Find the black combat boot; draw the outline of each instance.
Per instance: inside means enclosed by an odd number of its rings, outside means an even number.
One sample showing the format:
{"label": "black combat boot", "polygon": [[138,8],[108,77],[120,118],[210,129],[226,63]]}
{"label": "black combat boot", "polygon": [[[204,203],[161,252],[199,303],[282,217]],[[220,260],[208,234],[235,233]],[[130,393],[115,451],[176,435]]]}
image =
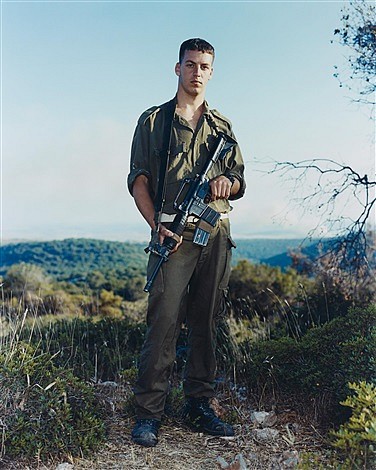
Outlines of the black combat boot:
{"label": "black combat boot", "polygon": [[214,411],[209,404],[209,398],[205,397],[196,398],[188,397],[183,413],[183,417],[189,425],[191,425],[195,430],[217,436],[234,436],[234,428],[229,424],[224,422],[219,418],[216,415]]}
{"label": "black combat boot", "polygon": [[158,432],[160,425],[160,421],[156,419],[138,419],[133,429],[132,434],[132,440],[136,443],[143,446],[150,447],[155,446],[158,442]]}

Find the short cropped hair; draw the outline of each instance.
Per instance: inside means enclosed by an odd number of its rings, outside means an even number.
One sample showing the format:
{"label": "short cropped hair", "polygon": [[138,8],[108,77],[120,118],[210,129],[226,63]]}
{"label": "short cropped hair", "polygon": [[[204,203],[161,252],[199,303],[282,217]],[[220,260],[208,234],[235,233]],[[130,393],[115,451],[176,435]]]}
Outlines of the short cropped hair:
{"label": "short cropped hair", "polygon": [[181,63],[187,50],[195,51],[199,51],[205,53],[211,54],[213,56],[213,60],[214,60],[215,54],[214,47],[209,43],[203,39],[197,38],[193,38],[185,41],[181,44],[179,54],[179,63]]}

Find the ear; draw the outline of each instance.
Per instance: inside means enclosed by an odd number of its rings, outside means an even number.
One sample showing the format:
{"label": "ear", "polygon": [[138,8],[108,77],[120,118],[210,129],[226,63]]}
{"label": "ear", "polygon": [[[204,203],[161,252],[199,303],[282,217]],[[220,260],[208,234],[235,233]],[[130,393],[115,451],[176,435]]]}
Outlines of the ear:
{"label": "ear", "polygon": [[209,81],[213,76],[214,70],[212,66],[209,78]]}
{"label": "ear", "polygon": [[177,64],[176,62],[175,69],[175,74],[178,76],[180,76],[180,71],[181,69],[179,61]]}

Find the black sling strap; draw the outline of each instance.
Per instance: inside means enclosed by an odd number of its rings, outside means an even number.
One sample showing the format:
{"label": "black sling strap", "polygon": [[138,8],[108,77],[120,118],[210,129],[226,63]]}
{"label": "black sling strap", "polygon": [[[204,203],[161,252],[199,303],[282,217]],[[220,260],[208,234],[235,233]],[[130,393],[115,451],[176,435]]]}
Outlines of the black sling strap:
{"label": "black sling strap", "polygon": [[[170,153],[170,147],[172,130],[172,126],[176,104],[176,97],[164,105],[161,109],[164,115],[164,125],[162,145],[162,150],[160,156],[160,165],[158,179],[158,186],[157,193],[154,204],[155,210],[155,217],[158,218],[162,210],[165,200],[167,177]],[[156,223],[160,222],[156,219]]]}

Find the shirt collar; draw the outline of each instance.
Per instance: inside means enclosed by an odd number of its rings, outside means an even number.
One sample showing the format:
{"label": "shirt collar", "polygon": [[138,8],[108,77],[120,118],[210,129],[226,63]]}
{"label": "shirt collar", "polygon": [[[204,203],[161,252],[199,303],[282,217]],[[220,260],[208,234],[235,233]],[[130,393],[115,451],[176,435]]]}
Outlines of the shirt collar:
{"label": "shirt collar", "polygon": [[210,111],[210,109],[207,101],[205,100],[203,104],[204,108],[203,114],[208,114]]}
{"label": "shirt collar", "polygon": [[[210,113],[210,109],[207,101],[205,99],[203,103],[204,111],[203,109],[203,114],[208,114]],[[175,97],[173,99],[175,103],[175,107],[176,109],[177,101],[177,95],[175,95]],[[175,119],[178,116],[175,109]]]}

